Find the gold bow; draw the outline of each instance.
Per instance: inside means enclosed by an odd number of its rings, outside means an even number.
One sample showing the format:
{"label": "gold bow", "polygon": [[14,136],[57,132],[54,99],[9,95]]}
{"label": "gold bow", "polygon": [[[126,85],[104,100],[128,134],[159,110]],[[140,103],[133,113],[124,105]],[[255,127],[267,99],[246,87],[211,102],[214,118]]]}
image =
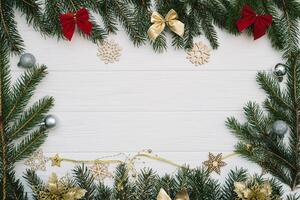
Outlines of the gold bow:
{"label": "gold bow", "polygon": [[85,195],[86,191],[86,190],[76,187],[71,186],[69,182],[62,179],[59,180],[56,174],[54,173],[53,172],[49,179],[46,191],[38,191],[38,199],[41,200],[50,200],[54,199],[61,200],[75,200],[80,199]]}
{"label": "gold bow", "polygon": [[165,17],[165,18],[158,13],[159,12],[154,11],[151,16],[151,23],[153,23],[148,30],[148,34],[150,38],[150,39],[154,41],[164,29],[166,24],[170,29],[172,31],[178,35],[182,37],[184,33],[184,23],[180,22],[182,21],[177,20],[178,16],[175,10],[171,9],[167,14]]}
{"label": "gold bow", "polygon": [[[189,196],[187,191],[184,187],[184,189],[181,189],[176,195],[174,200],[189,200]],[[169,196],[164,189],[160,189],[160,191],[157,197],[157,200],[172,200]]]}

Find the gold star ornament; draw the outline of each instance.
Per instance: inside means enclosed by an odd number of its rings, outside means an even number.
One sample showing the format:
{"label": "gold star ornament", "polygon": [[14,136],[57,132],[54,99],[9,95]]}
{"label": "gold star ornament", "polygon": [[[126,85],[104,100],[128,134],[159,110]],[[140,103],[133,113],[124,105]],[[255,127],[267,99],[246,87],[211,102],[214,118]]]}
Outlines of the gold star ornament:
{"label": "gold star ornament", "polygon": [[221,170],[220,171],[221,167],[228,165],[223,161],[222,160],[222,153],[216,155],[216,156],[209,152],[209,158],[208,160],[203,162],[203,163],[207,168],[209,172],[210,173],[214,171],[215,172],[218,174],[220,174]]}
{"label": "gold star ornament", "polygon": [[61,165],[62,159],[57,153],[55,156],[50,158],[52,163],[51,166],[56,166],[60,167]]}

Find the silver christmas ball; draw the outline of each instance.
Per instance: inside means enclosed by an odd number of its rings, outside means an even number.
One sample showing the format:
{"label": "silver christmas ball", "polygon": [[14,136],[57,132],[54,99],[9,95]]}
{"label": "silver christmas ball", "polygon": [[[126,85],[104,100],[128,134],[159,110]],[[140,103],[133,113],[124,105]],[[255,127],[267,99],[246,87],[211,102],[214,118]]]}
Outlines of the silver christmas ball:
{"label": "silver christmas ball", "polygon": [[277,77],[279,81],[282,81],[283,80],[283,76],[286,75],[287,71],[287,65],[280,63],[278,63],[274,68],[274,73]]}
{"label": "silver christmas ball", "polygon": [[18,65],[19,67],[30,68],[34,66],[36,62],[36,60],[33,54],[27,53],[23,53],[25,54],[21,55]]}
{"label": "silver christmas ball", "polygon": [[47,115],[44,120],[44,121],[43,125],[47,128],[52,128],[56,126],[57,122],[57,120],[55,116],[51,115]]}
{"label": "silver christmas ball", "polygon": [[272,126],[272,132],[279,136],[283,136],[287,133],[288,129],[288,125],[286,124],[287,123],[281,120],[278,120],[274,122]]}

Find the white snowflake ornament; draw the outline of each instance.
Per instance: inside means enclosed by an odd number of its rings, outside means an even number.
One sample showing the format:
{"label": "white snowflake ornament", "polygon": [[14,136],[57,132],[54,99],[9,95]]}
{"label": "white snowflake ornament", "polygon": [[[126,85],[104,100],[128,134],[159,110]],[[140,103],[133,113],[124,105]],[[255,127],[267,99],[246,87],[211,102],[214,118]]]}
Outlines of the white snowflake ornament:
{"label": "white snowflake ornament", "polygon": [[48,158],[44,156],[43,152],[40,148],[39,150],[35,151],[25,162],[24,164],[30,167],[32,170],[37,171],[37,170],[46,171],[46,163],[47,163],[49,159]]}
{"label": "white snowflake ornament", "polygon": [[106,64],[110,63],[114,63],[118,61],[119,61],[120,55],[121,57],[121,52],[122,50],[118,43],[117,43],[113,40],[106,40],[99,44],[98,45],[98,52],[97,56]]}
{"label": "white snowflake ornament", "polygon": [[195,66],[201,65],[208,62],[210,57],[210,53],[211,51],[208,46],[201,42],[196,42],[198,43],[194,43],[193,47],[189,50],[187,52],[187,57],[186,57],[192,64],[197,65]]}
{"label": "white snowflake ornament", "polygon": [[96,162],[96,163],[89,168],[89,169],[93,176],[96,180],[102,181],[106,178],[111,178],[112,176],[111,172],[109,172],[108,167],[109,165],[104,163],[98,162]]}

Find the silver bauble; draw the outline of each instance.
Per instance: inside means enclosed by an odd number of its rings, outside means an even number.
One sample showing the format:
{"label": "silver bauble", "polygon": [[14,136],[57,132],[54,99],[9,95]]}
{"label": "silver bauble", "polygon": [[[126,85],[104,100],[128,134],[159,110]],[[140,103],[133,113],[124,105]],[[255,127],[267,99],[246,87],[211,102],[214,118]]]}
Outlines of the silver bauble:
{"label": "silver bauble", "polygon": [[283,80],[283,76],[285,76],[287,72],[287,65],[280,63],[278,63],[274,68],[274,73],[277,77],[279,81],[282,81]]}
{"label": "silver bauble", "polygon": [[57,120],[55,116],[51,115],[47,115],[44,120],[44,121],[43,125],[47,128],[52,128],[56,126],[57,122]]}
{"label": "silver bauble", "polygon": [[36,60],[34,56],[35,55],[33,55],[29,53],[23,53],[25,54],[21,55],[18,65],[19,67],[30,68],[34,66],[36,62]]}
{"label": "silver bauble", "polygon": [[288,129],[288,126],[285,121],[279,120],[278,120],[274,122],[272,126],[272,132],[279,136],[283,136],[287,133]]}

